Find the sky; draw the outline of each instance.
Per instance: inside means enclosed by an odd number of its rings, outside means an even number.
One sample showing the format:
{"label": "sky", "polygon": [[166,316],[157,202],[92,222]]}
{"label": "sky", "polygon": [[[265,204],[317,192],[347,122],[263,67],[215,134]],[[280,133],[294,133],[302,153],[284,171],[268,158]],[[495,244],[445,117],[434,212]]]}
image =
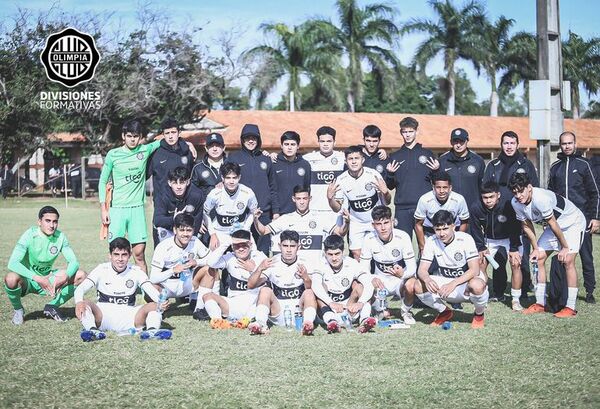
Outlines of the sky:
{"label": "sky", "polygon": [[[262,22],[282,22],[289,25],[297,25],[312,17],[324,17],[336,22],[334,0],[303,1],[299,0],[257,0],[253,1],[231,0],[208,1],[196,0],[153,0],[152,7],[162,10],[170,16],[175,26],[187,26],[191,24],[202,27],[199,40],[207,43],[218,36],[221,31],[228,31],[234,28],[242,32],[243,36],[239,40],[237,46],[240,51],[265,42],[264,34],[257,29]],[[93,12],[113,12],[110,22],[115,27],[126,27],[135,25],[138,3],[134,1],[106,0],[91,0],[85,1],[65,0],[53,2],[40,0],[0,0],[0,23],[10,23],[10,19],[20,7],[34,11],[45,11],[53,4],[64,10],[76,13]],[[561,20],[561,33],[564,39],[570,29],[586,39],[600,35],[597,19],[600,12],[600,2],[592,0],[561,0],[559,5]],[[485,2],[490,20],[495,20],[501,15],[515,20],[512,33],[523,31],[536,32],[535,0],[489,0]],[[401,23],[415,17],[436,19],[426,0],[397,0],[387,2],[398,10],[397,22]],[[401,38],[395,50],[402,63],[408,65],[418,44],[426,38],[422,35],[408,35]],[[489,98],[490,86],[484,75],[478,78],[470,63],[460,61],[457,66],[465,70],[477,94],[479,101]],[[440,57],[428,64],[427,74],[443,74],[443,63]],[[282,82],[268,100],[274,104],[278,101],[285,88]],[[359,0],[360,5],[371,3],[377,0],[365,1]],[[455,1],[455,5],[463,5],[464,1]],[[583,100],[587,103],[587,95],[582,93]]]}

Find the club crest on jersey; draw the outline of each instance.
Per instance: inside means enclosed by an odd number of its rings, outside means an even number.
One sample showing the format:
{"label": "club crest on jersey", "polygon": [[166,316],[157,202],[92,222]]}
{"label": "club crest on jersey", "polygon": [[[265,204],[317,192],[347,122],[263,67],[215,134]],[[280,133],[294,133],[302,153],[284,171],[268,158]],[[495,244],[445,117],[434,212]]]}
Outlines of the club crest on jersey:
{"label": "club crest on jersey", "polygon": [[418,159],[419,163],[424,164],[427,162],[427,158],[423,155],[420,155]]}
{"label": "club crest on jersey", "polygon": [[58,252],[58,248],[54,245],[50,247],[49,252],[53,255],[57,254]]}
{"label": "club crest on jersey", "polygon": [[344,277],[341,282],[341,285],[345,287],[348,287],[350,284],[350,280],[349,282],[348,278]]}
{"label": "club crest on jersey", "polygon": [[318,226],[317,225],[316,221],[312,220],[310,221],[309,222],[309,228],[314,229]]}
{"label": "club crest on jersey", "polygon": [[208,170],[204,170],[201,174],[202,178],[206,179],[210,176],[210,172]]}
{"label": "club crest on jersey", "polygon": [[371,182],[369,182],[365,184],[365,190],[369,191],[373,190],[374,186],[373,185]]}
{"label": "club crest on jersey", "polygon": [[400,255],[400,251],[397,249],[393,249],[392,252],[392,256],[394,257],[398,257]]}
{"label": "club crest on jersey", "polygon": [[184,212],[189,213],[193,213],[195,209],[195,206],[191,204],[189,204],[184,207]]}
{"label": "club crest on jersey", "polygon": [[186,156],[182,156],[184,157],[181,157],[181,162],[184,166],[185,165],[188,163],[188,158]]}
{"label": "club crest on jersey", "polygon": [[516,173],[526,173],[526,170],[522,168],[518,168],[516,171]]}
{"label": "club crest on jersey", "polygon": [[331,159],[331,164],[336,165],[338,164],[338,159],[334,157],[332,158]]}
{"label": "club crest on jersey", "polygon": [[506,216],[501,214],[502,215],[498,215],[497,220],[501,223],[505,223],[507,221],[507,217]]}
{"label": "club crest on jersey", "polygon": [[383,166],[379,164],[379,165],[376,166],[376,170],[380,173],[383,173],[384,168],[383,167]]}
{"label": "club crest on jersey", "polygon": [[166,238],[167,234],[167,231],[164,229],[160,229],[159,231],[159,235],[161,239]]}
{"label": "club crest on jersey", "polygon": [[109,231],[108,238],[109,241],[113,239],[113,234],[114,233],[110,232]]}
{"label": "club crest on jersey", "polygon": [[267,170],[267,163],[264,161],[260,161],[260,168],[263,170]]}
{"label": "club crest on jersey", "polygon": [[300,176],[304,176],[306,174],[306,170],[303,168],[298,168],[297,170],[297,174]]}
{"label": "club crest on jersey", "polygon": [[244,205],[242,202],[238,202],[237,201],[236,206],[238,210],[243,210],[245,206]]}
{"label": "club crest on jersey", "polygon": [[474,174],[476,171],[476,167],[474,165],[470,165],[467,167],[467,171],[472,174]]}
{"label": "club crest on jersey", "polygon": [[459,252],[458,252],[454,254],[454,259],[457,261],[461,261],[463,258],[463,254]]}
{"label": "club crest on jersey", "polygon": [[136,157],[138,160],[142,160],[144,157],[143,153],[139,152],[141,153],[137,153]]}
{"label": "club crest on jersey", "polygon": [[134,281],[130,279],[128,279],[125,284],[127,288],[132,288],[134,285]]}

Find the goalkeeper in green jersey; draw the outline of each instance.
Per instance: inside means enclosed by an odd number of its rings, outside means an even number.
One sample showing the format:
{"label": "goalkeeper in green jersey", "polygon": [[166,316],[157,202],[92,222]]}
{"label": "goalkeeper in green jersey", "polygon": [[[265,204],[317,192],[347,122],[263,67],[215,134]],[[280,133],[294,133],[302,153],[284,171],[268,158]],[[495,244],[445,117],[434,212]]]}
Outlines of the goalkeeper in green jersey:
{"label": "goalkeeper in green jersey", "polygon": [[[43,312],[45,316],[61,322],[66,320],[57,308],[74,296],[75,287],[85,279],[85,273],[79,269],[79,264],[73,251],[65,235],[58,228],[59,212],[53,206],[43,206],[38,213],[38,226],[30,227],[19,239],[10,257],[8,266],[9,272],[5,278],[5,291],[15,311],[12,320],[13,324],[18,325],[22,324],[24,319],[24,309],[21,302],[21,298],[30,293],[54,297],[45,307]],[[67,262],[66,270],[52,269],[57,256],[62,253]]]}

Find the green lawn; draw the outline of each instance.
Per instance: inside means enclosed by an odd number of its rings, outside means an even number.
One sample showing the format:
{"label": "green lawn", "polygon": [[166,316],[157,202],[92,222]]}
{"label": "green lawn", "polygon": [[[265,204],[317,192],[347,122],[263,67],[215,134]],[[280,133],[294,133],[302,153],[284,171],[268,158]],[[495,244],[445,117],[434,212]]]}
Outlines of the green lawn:
{"label": "green lawn", "polygon": [[[600,407],[600,307],[578,302],[579,315],[575,319],[559,320],[548,314],[529,316],[513,313],[507,305],[492,304],[486,315],[486,328],[477,332],[470,329],[472,306],[465,304],[465,314],[458,313],[452,329],[445,331],[425,325],[434,318],[430,310],[416,310],[418,324],[409,330],[378,330],[369,334],[346,333],[331,335],[319,328],[313,337],[303,337],[277,328],[265,337],[252,337],[242,330],[217,331],[190,318],[186,306],[179,306],[168,314],[164,323],[174,329],[174,337],[171,341],[143,343],[136,338],[111,336],[105,341],[87,344],[79,339],[80,323],[74,318],[63,324],[41,318],[40,310],[48,299],[35,296],[25,297],[26,321],[20,328],[10,324],[12,310],[3,291],[0,300],[0,407],[172,407],[210,407],[257,408],[303,407],[364,408],[368,407],[455,408],[477,408]],[[107,258],[107,244],[98,240],[99,209],[97,203],[70,200],[68,210],[61,200],[15,199],[0,202],[4,240],[0,241],[0,263],[4,277],[9,254],[20,234],[35,221],[38,209],[49,201],[57,206],[61,213],[60,228],[67,234],[83,268],[88,271]],[[65,307],[69,316],[75,316],[71,300]],[[593,245],[600,249],[597,237]]]}

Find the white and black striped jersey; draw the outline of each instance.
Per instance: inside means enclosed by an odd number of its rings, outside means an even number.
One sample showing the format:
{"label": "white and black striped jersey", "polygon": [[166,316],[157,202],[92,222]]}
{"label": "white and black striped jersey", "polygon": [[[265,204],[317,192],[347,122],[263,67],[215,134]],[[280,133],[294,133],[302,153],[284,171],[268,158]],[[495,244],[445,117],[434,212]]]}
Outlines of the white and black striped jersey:
{"label": "white and black striped jersey", "polygon": [[239,184],[237,190],[232,194],[223,187],[213,189],[208,195],[204,204],[204,219],[208,224],[207,229],[210,234],[217,232],[229,234],[236,230],[242,229],[249,230],[253,222],[253,212],[258,206],[257,198],[252,190],[243,184]]}
{"label": "white and black striped jersey", "polygon": [[327,188],[328,184],[333,182],[343,171],[345,166],[345,156],[343,152],[339,151],[333,151],[331,155],[327,156],[323,156],[320,151],[315,151],[302,156],[307,161],[308,161],[311,167],[311,194],[312,198],[310,204],[310,209],[317,211],[332,212],[327,197]]}
{"label": "white and black striped jersey", "polygon": [[[229,274],[228,279],[228,297],[234,297],[249,292],[258,294],[260,288],[248,289],[248,280],[252,273],[251,271],[247,271],[239,265],[238,260],[232,251],[220,257],[220,259],[214,263],[209,263],[210,267],[222,269],[227,269]],[[268,258],[260,251],[253,249],[250,254],[250,259],[254,262],[256,267],[258,267],[262,261]]]}
{"label": "white and black striped jersey", "polygon": [[476,245],[474,240],[469,234],[460,231],[456,231],[453,241],[448,244],[446,244],[435,235],[428,237],[421,255],[421,260],[431,262],[435,259],[438,265],[438,271],[433,273],[444,277],[455,278],[461,276],[468,271],[468,261],[479,257]]}
{"label": "white and black striped jersey", "polygon": [[[370,271],[377,275],[385,275],[390,274],[394,265],[398,265],[404,269],[403,279],[416,275],[416,261],[411,238],[406,232],[394,228],[392,238],[387,242],[383,242],[379,237],[377,232],[371,232],[365,238],[360,257],[363,270]],[[374,272],[371,268],[371,261],[373,261],[374,267]]]}
{"label": "white and black striped jersey", "polygon": [[[146,292],[152,293],[152,299],[157,292],[150,282],[148,277],[138,266],[130,265],[121,273],[117,273],[113,268],[111,262],[107,262],[99,265],[87,276],[85,281],[89,280],[97,290],[97,303],[109,303],[123,305],[134,306],[136,301],[136,293],[139,286]],[[77,294],[76,302],[83,300],[83,294]],[[92,286],[85,285],[82,289],[90,288]]]}
{"label": "white and black striped jersey", "polygon": [[311,276],[312,282],[319,281],[325,287],[328,295],[333,302],[339,303],[348,299],[352,292],[352,283],[354,280],[363,281],[368,278],[369,273],[362,268],[357,261],[350,257],[346,256],[343,261],[342,267],[336,273],[325,259],[313,269]]}
{"label": "white and black striped jersey", "polygon": [[383,204],[383,200],[375,186],[378,181],[383,182],[383,179],[379,172],[370,168],[364,168],[361,174],[358,178],[352,177],[347,170],[339,176],[336,181],[340,189],[337,194],[336,199],[343,201],[343,207],[348,209],[350,217],[350,222],[359,223],[368,223],[372,222],[371,211],[375,206]]}
{"label": "white and black striped jersey", "polygon": [[458,227],[462,221],[469,219],[469,212],[467,204],[463,196],[455,192],[451,191],[445,203],[440,203],[436,197],[433,191],[429,191],[420,197],[414,216],[417,220],[424,220],[423,226],[428,228],[431,234],[433,226],[431,220],[435,213],[440,210],[445,210],[450,212],[455,218],[455,223]]}
{"label": "white and black striped jersey", "polygon": [[322,243],[333,231],[338,223],[342,225],[341,216],[337,216],[334,220],[329,213],[317,212],[310,210],[303,215],[296,211],[291,213],[285,214],[272,221],[268,226],[272,234],[271,249],[272,253],[279,253],[279,233],[285,230],[289,230],[296,231],[300,237],[300,244],[299,255],[320,257],[322,253]]}
{"label": "white and black striped jersey", "polygon": [[151,271],[150,278],[153,283],[159,283],[169,279],[179,279],[181,273],[175,273],[171,270],[178,264],[184,264],[190,260],[195,259],[198,266],[206,266],[206,258],[209,253],[208,249],[197,237],[193,236],[185,248],[178,246],[175,242],[175,237],[168,238],[159,243],[154,252],[151,264]]}
{"label": "white and black striped jersey", "polygon": [[297,274],[298,270],[298,265],[304,265],[309,272],[308,260],[299,256],[293,264],[288,264],[281,259],[281,255],[277,255],[273,259],[274,264],[270,267],[262,272],[262,273],[269,281],[274,294],[278,299],[285,300],[298,300],[305,289],[304,280]]}
{"label": "white and black striped jersey", "polygon": [[545,225],[547,221],[553,214],[562,230],[580,222],[581,218],[586,216],[569,200],[551,191],[541,188],[533,187],[532,197],[530,203],[526,205],[519,203],[514,196],[511,202],[516,214],[517,219],[521,221],[528,220],[538,224]]}

